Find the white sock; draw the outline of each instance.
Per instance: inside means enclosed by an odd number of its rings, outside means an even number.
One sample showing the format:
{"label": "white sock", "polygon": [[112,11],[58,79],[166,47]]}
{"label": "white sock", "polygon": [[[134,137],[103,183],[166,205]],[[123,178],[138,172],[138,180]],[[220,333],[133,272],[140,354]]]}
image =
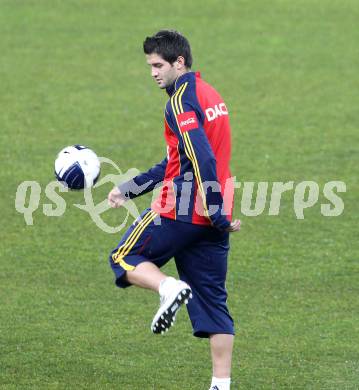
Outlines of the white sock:
{"label": "white sock", "polygon": [[231,379],[229,378],[220,378],[212,377],[212,379],[211,388],[217,386],[218,390],[230,390],[230,385]]}
{"label": "white sock", "polygon": [[166,294],[169,288],[170,289],[177,281],[175,278],[171,277],[167,277],[160,282],[159,291],[160,296],[162,296]]}

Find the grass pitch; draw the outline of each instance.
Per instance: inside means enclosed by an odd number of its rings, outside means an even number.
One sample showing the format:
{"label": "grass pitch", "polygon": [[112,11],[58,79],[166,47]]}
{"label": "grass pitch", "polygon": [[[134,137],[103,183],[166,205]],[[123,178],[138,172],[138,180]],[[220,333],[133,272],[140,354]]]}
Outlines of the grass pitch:
{"label": "grass pitch", "polygon": [[[62,217],[44,217],[45,187],[53,178],[53,163],[57,152],[66,145],[82,143],[116,162],[123,172],[132,167],[145,170],[165,155],[161,113],[167,97],[152,82],[141,48],[144,37],[162,28],[175,28],[187,35],[193,47],[194,67],[221,92],[230,111],[233,134],[232,171],[239,181],[294,181],[295,185],[305,180],[318,182],[321,194],[316,205],[304,211],[305,220],[297,220],[293,208],[293,191],[284,194],[279,216],[268,216],[268,201],[264,213],[257,217],[241,215],[241,189],[237,190],[235,214],[243,220],[242,232],[232,237],[228,277],[229,305],[236,322],[237,333],[233,363],[233,389],[318,389],[349,390],[359,389],[359,318],[358,215],[359,89],[357,41],[359,8],[356,1],[233,1],[131,2],[108,0],[60,1],[0,0],[0,93],[1,211],[2,219],[0,249],[0,387],[4,389],[61,389],[196,390],[207,389],[211,375],[207,341],[194,339],[185,311],[179,313],[177,324],[164,338],[151,335],[149,326],[159,301],[156,295],[134,288],[123,292],[113,286],[113,275],[107,263],[108,254],[120,237],[100,231],[88,214],[72,205],[84,203],[82,192],[62,194],[67,206]],[[28,226],[14,205],[17,186],[25,180],[36,180],[42,188],[38,208],[33,214],[34,226]],[[323,217],[319,204],[327,202],[322,193],[325,182],[334,180],[345,181],[347,190],[340,195],[346,207],[339,217]],[[123,210],[106,212],[102,218],[114,227],[125,215]],[[111,184],[100,186],[93,195],[97,203],[104,199]],[[148,206],[150,195],[136,200],[139,211]],[[171,274],[176,274],[172,263],[165,268]]]}

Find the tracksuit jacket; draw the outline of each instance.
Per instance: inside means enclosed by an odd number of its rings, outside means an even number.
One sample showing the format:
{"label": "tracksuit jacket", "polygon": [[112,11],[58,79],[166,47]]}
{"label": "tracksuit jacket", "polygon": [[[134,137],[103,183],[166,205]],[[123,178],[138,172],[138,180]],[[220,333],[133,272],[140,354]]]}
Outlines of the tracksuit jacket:
{"label": "tracksuit jacket", "polygon": [[163,217],[199,225],[211,225],[221,230],[225,229],[229,226],[232,217],[233,199],[233,181],[229,167],[231,151],[231,141],[229,117],[227,108],[222,98],[214,88],[202,80],[199,73],[189,72],[180,76],[175,83],[166,89],[170,97],[165,107],[164,124],[164,135],[167,145],[167,156],[164,160],[147,171],[140,174],[131,180],[119,186],[120,192],[131,199],[153,190],[160,183],[161,188],[160,194],[150,207]]}

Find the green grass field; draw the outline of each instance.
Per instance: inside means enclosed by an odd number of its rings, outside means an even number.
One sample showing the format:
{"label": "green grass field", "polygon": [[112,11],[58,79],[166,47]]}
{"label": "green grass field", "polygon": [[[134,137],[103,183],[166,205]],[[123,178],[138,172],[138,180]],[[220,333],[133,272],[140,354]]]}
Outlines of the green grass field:
{"label": "green grass field", "polygon": [[[0,0],[0,151],[1,155],[0,328],[0,389],[43,389],[208,390],[211,373],[207,341],[193,338],[186,312],[180,312],[175,327],[162,338],[150,334],[149,326],[158,304],[158,296],[139,289],[119,290],[114,286],[112,272],[107,263],[108,252],[116,245],[121,234],[107,234],[100,230],[86,213],[72,205],[84,202],[82,192],[61,194],[68,206],[62,217],[45,217],[42,204],[51,203],[45,196],[45,187],[53,178],[53,161],[60,148],[75,143],[89,144],[99,155],[114,160],[124,172],[133,166],[143,171],[162,159],[165,153],[162,123],[166,97],[152,81],[142,53],[143,38],[162,28],[175,28],[187,35],[192,44],[195,69],[221,92],[230,111],[233,134],[232,172],[239,181],[294,181],[295,185],[305,180],[318,182],[321,194],[316,205],[304,211],[305,220],[297,220],[293,208],[293,190],[284,194],[279,216],[268,216],[268,201],[263,215],[251,217],[241,214],[241,188],[236,193],[235,215],[242,219],[242,232],[232,237],[228,279],[229,303],[237,328],[232,377],[233,389],[308,389],[359,390],[359,282],[358,219],[359,111],[358,2],[354,0],[196,1],[174,1],[57,0]],[[36,180],[42,188],[39,207],[33,214],[34,226],[27,226],[23,216],[14,209],[17,186],[26,180]],[[334,180],[346,182],[346,192],[339,194],[346,207],[339,217],[323,217],[319,204],[328,203],[322,194],[324,183]],[[113,227],[126,215],[123,210],[111,210],[102,216]],[[108,183],[94,190],[96,202],[103,200],[112,186]],[[150,195],[135,200],[139,211],[149,205]],[[168,264],[165,271],[175,276],[174,264]]]}

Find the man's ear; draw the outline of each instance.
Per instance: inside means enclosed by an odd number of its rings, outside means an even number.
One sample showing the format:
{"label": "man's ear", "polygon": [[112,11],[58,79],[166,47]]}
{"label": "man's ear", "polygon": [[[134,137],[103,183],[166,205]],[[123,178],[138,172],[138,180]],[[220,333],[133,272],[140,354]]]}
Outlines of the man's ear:
{"label": "man's ear", "polygon": [[176,66],[177,70],[180,70],[184,68],[185,66],[185,61],[184,57],[180,56],[179,56],[176,61]]}

